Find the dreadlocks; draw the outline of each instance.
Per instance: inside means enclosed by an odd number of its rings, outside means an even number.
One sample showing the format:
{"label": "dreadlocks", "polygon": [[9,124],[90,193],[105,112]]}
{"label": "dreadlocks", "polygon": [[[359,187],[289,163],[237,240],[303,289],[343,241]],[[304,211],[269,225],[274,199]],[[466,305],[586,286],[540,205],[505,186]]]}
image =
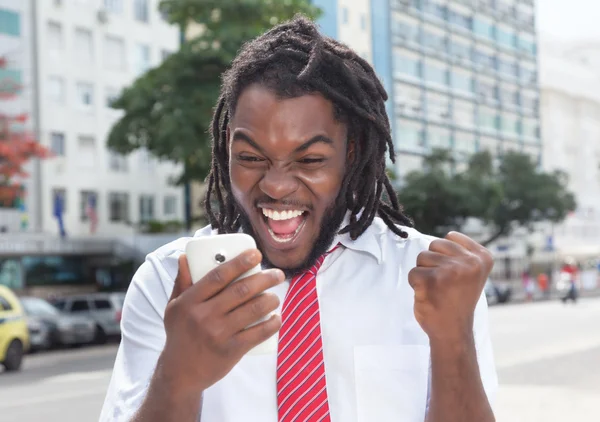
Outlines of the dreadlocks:
{"label": "dreadlocks", "polygon": [[[332,102],[336,118],[348,126],[348,139],[354,141],[355,159],[346,172],[338,198],[350,212],[350,223],[339,232],[349,233],[352,239],[358,238],[378,214],[392,231],[404,239],[409,235],[395,224],[412,227],[412,221],[404,215],[386,171],[386,149],[392,162],[396,160],[385,104],[387,94],[371,66],[348,47],[332,39],[321,35],[314,23],[302,16],[297,16],[292,20],[278,26],[244,45],[231,67],[223,76],[222,92],[216,107],[212,124],[212,167],[209,175],[205,206],[211,225],[221,233],[237,232],[240,227],[240,213],[233,197],[229,176],[229,160],[226,135],[228,123],[236,109],[238,99],[244,89],[252,84],[258,83],[282,98],[291,98],[318,92]],[[214,211],[211,203],[215,195],[219,212]]]}

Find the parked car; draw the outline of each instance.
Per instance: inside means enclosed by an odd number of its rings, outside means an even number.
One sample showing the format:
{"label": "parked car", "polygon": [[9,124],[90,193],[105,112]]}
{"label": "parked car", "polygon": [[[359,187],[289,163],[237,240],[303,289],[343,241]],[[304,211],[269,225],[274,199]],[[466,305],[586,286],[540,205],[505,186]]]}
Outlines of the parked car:
{"label": "parked car", "polygon": [[96,337],[95,341],[98,343],[104,343],[110,338],[118,338],[121,334],[120,324],[121,320],[121,314],[125,297],[125,293],[94,293],[91,294],[71,296],[58,299],[51,302],[59,309],[73,315],[82,315],[91,318],[96,323]]}
{"label": "parked car", "polygon": [[24,312],[19,300],[13,292],[5,286],[0,285],[0,362],[7,371],[16,371],[20,369],[24,355],[30,347],[29,336]]}
{"label": "parked car", "polygon": [[498,283],[488,280],[485,285],[484,290],[489,304],[500,304],[507,303],[511,298],[512,294],[512,290],[509,285]]}
{"label": "parked car", "polygon": [[[58,346],[69,346],[87,344],[92,343],[96,334],[96,329],[94,321],[83,316],[74,316],[62,312],[43,299],[35,297],[22,297],[21,302],[29,321],[29,327],[34,329],[33,336],[35,340],[34,348],[48,348]],[[35,327],[45,326],[45,329],[35,330]]]}

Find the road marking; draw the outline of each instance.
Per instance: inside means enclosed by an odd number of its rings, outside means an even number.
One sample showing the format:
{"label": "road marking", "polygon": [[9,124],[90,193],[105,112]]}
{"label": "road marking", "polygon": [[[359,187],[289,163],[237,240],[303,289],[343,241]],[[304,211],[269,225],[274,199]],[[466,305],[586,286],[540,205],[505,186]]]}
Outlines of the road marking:
{"label": "road marking", "polygon": [[48,377],[40,381],[43,383],[55,383],[70,382],[87,381],[91,381],[105,379],[109,379],[112,374],[112,369],[108,369],[104,370],[83,372],[74,372]]}
{"label": "road marking", "polygon": [[0,403],[0,410],[8,409],[18,407],[37,405],[51,402],[64,401],[74,399],[79,399],[84,397],[99,396],[104,396],[106,392],[106,387],[101,389],[91,390],[88,389],[71,393],[65,393],[46,395],[42,397],[35,397],[22,400],[13,400],[9,403]]}

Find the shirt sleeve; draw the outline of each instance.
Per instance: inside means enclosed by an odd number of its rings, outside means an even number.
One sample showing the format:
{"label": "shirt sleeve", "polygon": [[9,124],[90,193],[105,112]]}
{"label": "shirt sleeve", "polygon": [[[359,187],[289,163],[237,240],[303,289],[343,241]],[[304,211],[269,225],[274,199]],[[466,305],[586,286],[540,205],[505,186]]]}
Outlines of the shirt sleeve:
{"label": "shirt sleeve", "polygon": [[486,295],[483,293],[478,303],[475,311],[474,326],[474,333],[480,374],[485,391],[491,406],[494,407],[496,397],[498,389],[498,380],[489,326],[488,307]]}
{"label": "shirt sleeve", "polygon": [[164,312],[173,287],[173,281],[177,272],[177,254],[161,258],[157,253],[149,255],[134,275],[127,293],[123,309],[121,323],[122,339],[117,354],[113,372],[99,421],[104,422],[118,422],[130,420],[140,406],[144,398],[158,359],[165,343]]}

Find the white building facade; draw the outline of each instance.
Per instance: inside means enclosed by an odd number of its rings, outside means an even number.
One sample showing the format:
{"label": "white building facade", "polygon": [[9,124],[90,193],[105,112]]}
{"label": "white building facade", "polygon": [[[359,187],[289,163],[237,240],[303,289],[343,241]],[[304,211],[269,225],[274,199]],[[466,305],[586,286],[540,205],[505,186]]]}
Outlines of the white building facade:
{"label": "white building facade", "polygon": [[106,149],[106,137],[120,113],[110,108],[109,103],[126,87],[132,84],[139,75],[161,63],[163,59],[179,48],[180,36],[179,29],[168,24],[158,12],[158,0],[48,0],[34,3],[20,11],[22,22],[31,22],[30,28],[22,27],[23,49],[32,53],[31,66],[23,66],[29,73],[34,89],[30,112],[34,117],[39,141],[53,152],[54,156],[42,162],[38,170],[32,164],[32,176],[28,183],[27,208],[31,231],[55,234],[59,231],[54,212],[57,196],[64,199],[64,227],[69,236],[84,236],[91,232],[86,206],[94,203],[98,218],[97,233],[103,236],[122,235],[135,232],[139,224],[152,220],[164,221],[183,220],[183,190],[170,182],[181,171],[178,166],[156,160],[143,150],[126,157],[114,155]]}
{"label": "white building facade", "polygon": [[554,227],[554,242],[557,249],[568,255],[600,255],[600,42],[562,44],[555,41],[542,43],[540,51],[540,67],[542,134],[544,140],[543,157],[542,162],[545,170],[550,171],[557,169],[564,171],[569,177],[569,189],[575,194],[577,202],[577,210],[561,224]]}

